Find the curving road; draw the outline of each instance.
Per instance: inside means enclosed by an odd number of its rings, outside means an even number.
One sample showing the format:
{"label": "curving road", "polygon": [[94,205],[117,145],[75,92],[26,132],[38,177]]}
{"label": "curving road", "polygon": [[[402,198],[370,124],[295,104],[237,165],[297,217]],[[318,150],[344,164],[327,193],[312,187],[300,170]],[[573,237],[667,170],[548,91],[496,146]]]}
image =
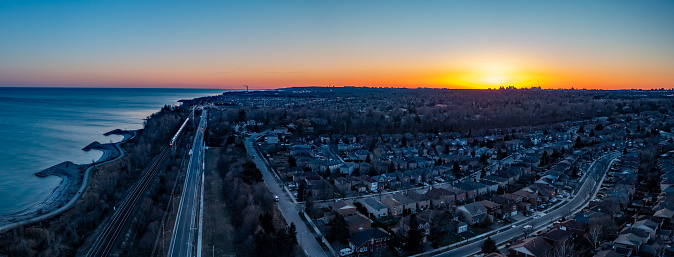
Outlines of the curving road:
{"label": "curving road", "polygon": [[[537,219],[529,218],[518,223],[515,228],[509,227],[497,230],[497,234],[490,236],[498,244],[505,242],[514,238],[518,238],[524,236],[523,226],[527,225],[531,225],[534,231],[541,229],[562,218],[577,212],[585,207],[595,196],[606,172],[610,167],[611,163],[621,154],[618,153],[609,153],[597,159],[589,168],[581,187],[578,191],[575,197],[571,198],[571,200],[559,208],[544,215]],[[435,255],[436,256],[469,256],[480,252],[484,239],[480,236],[476,236],[478,237],[468,240],[472,243]],[[436,254],[433,252],[428,252],[423,255]],[[438,248],[435,252],[442,250]]]}

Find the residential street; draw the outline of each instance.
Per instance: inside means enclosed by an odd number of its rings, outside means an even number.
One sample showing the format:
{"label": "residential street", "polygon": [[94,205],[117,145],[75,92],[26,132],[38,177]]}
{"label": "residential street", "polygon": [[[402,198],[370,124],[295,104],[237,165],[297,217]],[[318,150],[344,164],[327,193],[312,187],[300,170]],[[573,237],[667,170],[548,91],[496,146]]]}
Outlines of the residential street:
{"label": "residential street", "polygon": [[[598,184],[593,178],[601,178],[610,167],[610,163],[620,155],[617,153],[610,153],[601,157],[590,166],[586,179],[575,197],[563,206],[537,219],[529,218],[517,224],[515,228],[509,227],[503,231],[496,234],[490,237],[499,244],[524,235],[523,227],[526,225],[531,225],[534,231],[547,226],[565,216],[569,215],[578,211],[594,198],[589,196],[595,194]],[[484,239],[479,237],[471,243],[434,256],[468,256],[480,252]]]}
{"label": "residential street", "polygon": [[261,172],[262,172],[263,178],[271,193],[279,197],[280,201],[277,203],[280,210],[288,224],[295,223],[297,230],[297,238],[300,245],[307,256],[328,256],[316,240],[308,227],[301,218],[298,213],[300,206],[299,204],[295,204],[287,198],[282,189],[276,181],[275,176],[264,162],[264,157],[260,156],[254,147],[255,140],[259,134],[254,134],[246,140],[245,145],[246,149],[253,159],[254,162]]}

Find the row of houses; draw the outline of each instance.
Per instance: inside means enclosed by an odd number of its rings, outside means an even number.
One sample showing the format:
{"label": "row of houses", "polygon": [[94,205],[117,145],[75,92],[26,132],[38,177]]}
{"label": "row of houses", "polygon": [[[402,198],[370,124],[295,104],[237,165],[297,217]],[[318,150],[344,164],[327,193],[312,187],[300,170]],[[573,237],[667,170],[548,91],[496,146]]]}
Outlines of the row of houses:
{"label": "row of houses", "polygon": [[667,256],[674,254],[674,249],[671,247],[674,236],[674,187],[672,187],[670,178],[674,177],[674,150],[662,155],[658,161],[658,168],[662,171],[660,188],[661,192],[657,199],[658,203],[652,207],[652,215],[640,215],[635,217],[635,221],[630,223],[620,231],[618,236],[614,241],[602,246],[602,249],[608,252],[614,252],[623,256],[640,256],[644,255]]}

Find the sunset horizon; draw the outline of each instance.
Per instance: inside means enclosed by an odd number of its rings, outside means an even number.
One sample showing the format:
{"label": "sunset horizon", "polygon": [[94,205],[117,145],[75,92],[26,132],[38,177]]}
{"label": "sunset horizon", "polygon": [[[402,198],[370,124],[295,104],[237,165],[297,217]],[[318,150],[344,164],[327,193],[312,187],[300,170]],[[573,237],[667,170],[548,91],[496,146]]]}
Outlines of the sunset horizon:
{"label": "sunset horizon", "polygon": [[674,16],[674,3],[666,1],[636,3],[628,1],[544,3],[527,1],[501,2],[481,1],[466,3],[427,2],[420,4],[393,2],[294,3],[203,3],[195,5],[155,2],[121,4],[107,2],[62,4],[42,1],[0,3],[0,31],[7,39],[0,43],[0,86],[39,87],[122,87],[213,88],[236,89],[246,84],[253,89],[311,86],[341,86],[463,88],[480,89],[506,87],[537,87],[553,89],[583,88],[592,89],[638,89],[671,88],[674,84],[674,34],[670,26]]}

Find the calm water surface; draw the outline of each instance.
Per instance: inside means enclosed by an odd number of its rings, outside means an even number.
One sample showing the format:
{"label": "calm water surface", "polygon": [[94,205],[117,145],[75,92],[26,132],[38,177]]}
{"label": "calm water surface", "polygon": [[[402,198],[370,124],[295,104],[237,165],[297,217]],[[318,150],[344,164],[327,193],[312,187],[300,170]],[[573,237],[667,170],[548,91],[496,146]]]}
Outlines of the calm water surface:
{"label": "calm water surface", "polygon": [[157,111],[164,105],[176,105],[180,99],[189,99],[202,96],[219,94],[227,90],[183,89],[84,89],[62,88],[0,88],[0,214],[11,214],[34,206],[45,200],[59,184],[61,179],[57,177],[37,178],[34,173],[64,161],[71,161],[75,163],[89,163],[102,157],[102,152],[98,151],[83,152],[81,149],[95,140],[104,143],[120,141],[122,137],[117,135],[105,136],[103,134],[116,128],[132,130],[141,128],[144,118]]}

